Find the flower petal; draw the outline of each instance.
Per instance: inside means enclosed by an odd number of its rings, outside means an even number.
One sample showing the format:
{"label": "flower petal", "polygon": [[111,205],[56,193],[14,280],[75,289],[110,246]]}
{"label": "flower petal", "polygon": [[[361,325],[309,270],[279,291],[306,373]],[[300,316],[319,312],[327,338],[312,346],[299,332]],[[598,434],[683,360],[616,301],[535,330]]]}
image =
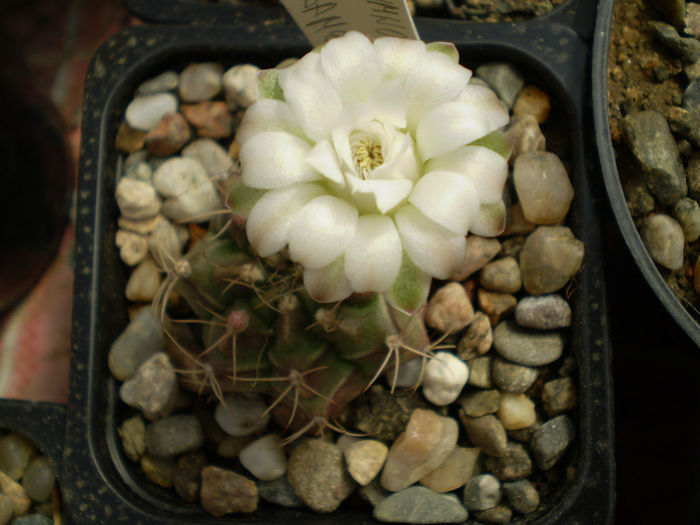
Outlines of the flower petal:
{"label": "flower petal", "polygon": [[383,214],[387,213],[404,200],[410,193],[413,186],[412,181],[405,179],[393,179],[388,180],[378,179],[373,179],[363,180],[353,175],[346,175],[345,179],[359,208],[363,211],[368,212],[378,211]]}
{"label": "flower petal", "polygon": [[378,85],[376,89],[368,96],[367,103],[359,107],[352,126],[355,129],[366,123],[379,118],[385,125],[389,125],[395,128],[400,129],[406,128],[407,101],[402,79],[398,78],[394,78],[385,81]]}
{"label": "flower petal", "polygon": [[282,101],[273,99],[259,99],[247,109],[238,128],[236,135],[236,139],[241,146],[252,136],[258,133],[268,131],[285,131],[297,135],[303,135],[303,131],[299,126],[286,103]]}
{"label": "flower petal", "polygon": [[290,226],[289,237],[289,247],[291,259],[298,262],[308,269],[321,268],[328,265],[342,254],[354,235],[358,217],[357,209],[342,199],[329,195],[322,195],[309,202],[296,216]]}
{"label": "flower petal", "polygon": [[384,292],[392,286],[399,272],[403,250],[398,232],[391,218],[381,215],[364,215],[358,219],[355,235],[345,251],[345,271],[355,292]]}
{"label": "flower petal", "polygon": [[473,182],[469,179],[457,173],[446,171],[434,171],[424,175],[416,184],[409,198],[409,202],[427,217],[456,234],[465,235],[478,215],[480,208],[479,195]]}
{"label": "flower petal", "polygon": [[379,56],[383,67],[384,75],[387,79],[402,76],[414,67],[417,62],[421,60],[426,53],[426,44],[418,40],[403,39],[391,37],[376,38],[373,44]]}
{"label": "flower petal", "polygon": [[392,287],[385,293],[385,297],[389,304],[395,308],[410,315],[420,308],[426,301],[429,293],[432,280],[431,276],[418,268],[404,251],[402,255],[402,260],[400,269],[397,277]]}
{"label": "flower petal", "polygon": [[422,59],[416,63],[406,72],[405,85],[408,101],[408,119],[409,127],[414,128],[426,112],[435,107],[451,100],[458,96],[465,87],[471,76],[471,71],[454,62],[449,56],[440,52],[426,52]]}
{"label": "flower petal", "polygon": [[[298,120],[308,137],[316,141],[330,136],[331,130],[341,114],[343,106],[341,96],[327,77],[319,72],[303,67],[297,67],[301,61],[287,68],[280,70],[278,76],[279,83],[283,90],[285,99],[291,112]],[[303,58],[313,55],[320,55],[317,53],[312,53]]]}
{"label": "flower petal", "polygon": [[320,178],[319,173],[306,163],[306,158],[311,149],[307,142],[296,136],[286,132],[275,132],[258,133],[251,137],[241,146],[240,157],[243,182],[249,186],[260,189],[269,189],[287,186],[295,183],[312,181]]}
{"label": "flower petal", "polygon": [[459,94],[456,101],[478,108],[484,114],[486,122],[490,132],[505,126],[509,121],[509,114],[507,109],[503,103],[498,97],[495,92],[488,87],[476,84],[469,84]]}
{"label": "flower petal", "polygon": [[269,191],[258,200],[250,212],[246,225],[248,240],[260,256],[265,257],[273,254],[283,249],[288,242],[289,227],[294,215],[310,201],[325,192],[323,188],[314,184],[304,183],[281,189]]}
{"label": "flower petal", "polygon": [[477,235],[488,237],[496,236],[504,231],[506,224],[506,211],[504,201],[491,204],[482,204],[479,214],[471,228],[471,232]]}
{"label": "flower petal", "polygon": [[398,211],[394,217],[395,223],[400,234],[404,248],[411,260],[423,271],[432,276],[442,279],[447,279],[462,263],[465,255],[466,237],[462,235],[457,235],[424,216],[413,206],[409,204]]}
{"label": "flower petal", "polygon": [[419,152],[423,159],[427,160],[450,152],[483,136],[492,131],[488,124],[485,114],[477,107],[467,104],[455,102],[448,102],[432,109],[420,121],[416,129],[416,140]]}
{"label": "flower petal", "polygon": [[426,165],[426,171],[449,171],[459,173],[471,179],[478,192],[481,203],[491,204],[502,200],[504,185],[508,175],[508,164],[502,156],[488,148],[468,145],[455,150],[445,155],[431,159]]}
{"label": "flower petal", "polygon": [[344,299],[352,294],[353,290],[349,280],[345,274],[344,267],[344,258],[341,256],[329,265],[322,268],[314,269],[305,268],[303,278],[305,287],[312,298],[319,303],[335,302]]}
{"label": "flower petal", "polygon": [[376,51],[369,39],[364,35],[356,31],[350,31],[341,37],[333,39],[326,43],[321,50],[321,64],[324,71],[344,100],[356,100],[362,102],[366,101],[368,95],[380,83],[382,74],[382,66]]}
{"label": "flower petal", "polygon": [[406,179],[414,181],[420,176],[420,168],[411,136],[394,130],[392,138],[381,149],[386,150],[384,158],[384,163],[373,170],[371,174],[371,179]]}
{"label": "flower petal", "polygon": [[339,161],[335,151],[328,140],[324,139],[316,144],[309,153],[306,158],[307,163],[327,178],[343,186],[345,185],[345,180],[340,170]]}

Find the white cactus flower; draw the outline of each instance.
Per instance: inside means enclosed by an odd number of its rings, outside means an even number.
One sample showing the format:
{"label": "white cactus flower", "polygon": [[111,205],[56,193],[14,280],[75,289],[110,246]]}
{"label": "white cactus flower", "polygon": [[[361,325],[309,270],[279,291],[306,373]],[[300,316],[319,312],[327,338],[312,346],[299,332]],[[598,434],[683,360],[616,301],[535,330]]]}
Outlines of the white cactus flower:
{"label": "white cactus flower", "polygon": [[467,382],[469,377],[469,369],[466,363],[455,355],[449,352],[437,352],[434,357],[426,363],[423,381],[423,395],[432,403],[439,406],[444,406],[449,404],[456,400]]}
{"label": "white cactus flower", "polygon": [[389,38],[371,40],[357,32],[350,32],[309,53],[288,68],[262,71],[258,80],[259,98],[247,111],[238,130],[242,180],[230,195],[232,210],[246,219],[248,240],[261,257],[272,255],[288,246],[290,258],[304,268],[304,283],[311,296],[322,303],[340,300],[355,292],[382,292],[395,307],[412,312],[425,302],[432,277],[447,279],[464,259],[466,234],[497,235],[504,226],[505,209],[502,196],[511,144],[497,130],[508,122],[508,111],[489,88],[469,83],[471,72],[460,65],[454,45]]}

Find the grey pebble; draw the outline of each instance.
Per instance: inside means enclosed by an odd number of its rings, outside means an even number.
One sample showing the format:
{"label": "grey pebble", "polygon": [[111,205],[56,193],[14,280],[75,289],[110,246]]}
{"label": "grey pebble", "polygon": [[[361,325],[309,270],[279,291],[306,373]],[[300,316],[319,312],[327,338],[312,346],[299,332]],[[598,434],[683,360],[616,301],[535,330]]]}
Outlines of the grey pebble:
{"label": "grey pebble", "polygon": [[700,59],[700,41],[691,37],[684,37],[680,36],[674,27],[663,22],[657,21],[649,21],[648,25],[660,42],[677,55],[686,61],[693,62]]}
{"label": "grey pebble", "polygon": [[519,265],[514,257],[503,257],[503,258],[490,262],[483,267],[480,273],[480,281],[481,285],[490,290],[503,293],[513,294],[520,290],[522,284]]}
{"label": "grey pebble", "polygon": [[499,419],[492,415],[487,415],[479,417],[470,417],[460,410],[460,418],[465,429],[469,439],[474,446],[478,447],[486,454],[490,456],[500,456],[506,453],[507,445],[507,435],[505,429]]}
{"label": "grey pebble", "polygon": [[[685,10],[685,16],[683,21],[685,26],[685,33],[689,35],[697,37],[700,36],[700,4],[694,3],[688,3]],[[676,2],[685,4],[685,0],[676,0]]]}
{"label": "grey pebble", "polygon": [[496,386],[503,391],[513,393],[524,393],[530,388],[537,378],[539,374],[539,370],[531,367],[517,364],[498,357],[492,361],[492,378]]}
{"label": "grey pebble", "polygon": [[629,178],[623,185],[624,192],[630,213],[634,216],[643,216],[654,210],[655,202],[654,198],[649,190],[645,179],[640,173]]}
{"label": "grey pebble", "polygon": [[521,479],[529,476],[532,472],[532,462],[528,453],[524,446],[521,443],[511,442],[507,445],[505,454],[499,457],[486,457],[485,462],[487,469],[493,472],[494,475],[500,479],[506,481]]}
{"label": "grey pebble", "polygon": [[277,505],[289,508],[299,508],[304,507],[304,503],[296,494],[285,475],[271,481],[258,481],[258,488],[259,496],[264,500]]}
{"label": "grey pebble", "polygon": [[217,63],[210,62],[206,63],[189,64],[180,74],[179,94],[184,102],[200,102],[208,100],[217,95],[222,89],[222,83],[223,67]]}
{"label": "grey pebble", "polygon": [[420,486],[412,486],[395,493],[384,499],[375,506],[373,514],[376,519],[383,522],[421,524],[444,523],[462,523],[468,518],[468,512],[455,496],[447,494],[441,494]]}
{"label": "grey pebble", "polygon": [[546,471],[559,461],[574,438],[575,432],[575,428],[570,418],[565,415],[560,415],[542,424],[534,434],[531,441],[531,449],[536,463],[539,468]]}
{"label": "grey pebble", "polygon": [[484,388],[492,388],[491,371],[491,364],[492,358],[489,354],[472,359],[467,362],[470,371],[468,379],[468,385]]}
{"label": "grey pebble", "polygon": [[123,381],[129,379],[136,371],[141,364],[152,355],[164,348],[165,340],[161,326],[151,308],[145,307],[136,314],[127,327],[118,337],[112,345],[110,349],[108,360],[110,371],[115,378]]}
{"label": "grey pebble", "polygon": [[688,86],[685,90],[683,94],[682,103],[682,107],[687,110],[691,112],[700,108],[700,79],[694,79]]}
{"label": "grey pebble", "polygon": [[506,499],[513,509],[524,514],[528,514],[536,510],[539,505],[540,501],[539,493],[533,484],[525,479],[512,481],[503,483],[502,488]]}
{"label": "grey pebble", "polygon": [[35,502],[42,502],[46,501],[50,498],[56,478],[54,470],[46,456],[38,456],[31,461],[22,479],[22,484],[27,495]]}
{"label": "grey pebble", "polygon": [[543,385],[542,394],[542,400],[544,408],[550,416],[570,410],[576,407],[578,399],[577,392],[573,379],[569,377],[562,378],[553,380],[548,382]]}
{"label": "grey pebble", "polygon": [[146,446],[145,437],[145,423],[141,415],[139,414],[124,421],[118,429],[118,432],[121,438],[124,451],[129,458],[135,462],[139,461],[141,456],[145,453]]}
{"label": "grey pebble", "polygon": [[507,63],[489,63],[478,67],[475,72],[477,77],[482,79],[487,82],[509,109],[512,108],[518,94],[525,84],[524,78],[518,69],[511,64]]}
{"label": "grey pebble", "polygon": [[199,161],[204,168],[210,180],[219,181],[227,179],[230,175],[234,167],[233,161],[224,148],[218,143],[210,138],[200,138],[187,145],[182,151],[182,156],[186,158],[193,158]]}
{"label": "grey pebble", "polygon": [[542,330],[551,330],[570,326],[572,314],[571,309],[567,301],[559,295],[554,295],[531,296],[525,297],[518,302],[515,309],[515,320],[519,325],[524,327]]}
{"label": "grey pebble", "polygon": [[524,443],[529,443],[532,437],[537,430],[541,425],[541,421],[538,416],[536,420],[531,426],[520,429],[512,430],[507,431],[507,434],[510,439]]}
{"label": "grey pebble", "polygon": [[36,449],[32,443],[26,438],[18,433],[12,432],[0,438],[0,470],[15,481],[20,479],[24,474],[30,461],[37,453]]}
{"label": "grey pebble", "polygon": [[142,411],[145,417],[152,420],[161,418],[166,416],[173,410],[177,396],[178,386],[176,374],[168,356],[165,352],[158,352],[144,362],[130,379],[123,383],[120,389],[120,397],[125,403]]}
{"label": "grey pebble", "polygon": [[460,339],[457,346],[457,353],[460,359],[467,361],[480,356],[488,352],[492,345],[493,339],[491,323],[488,316],[483,311],[477,311],[472,321],[466,329],[463,336]]}
{"label": "grey pebble", "polygon": [[489,509],[474,512],[473,517],[482,522],[488,523],[505,524],[510,522],[512,517],[512,509],[507,505],[503,503]]}
{"label": "grey pebble", "polygon": [[178,88],[179,80],[179,75],[173,71],[167,71],[157,76],[147,80],[140,84],[136,91],[136,95],[150,95],[163,92],[173,91]]}
{"label": "grey pebble", "polygon": [[683,266],[685,237],[682,229],[678,222],[667,215],[659,213],[647,218],[641,225],[640,232],[643,242],[653,260],[660,265],[671,270],[678,270]]}
{"label": "grey pebble", "polygon": [[680,225],[683,231],[686,241],[693,242],[697,240],[700,236],[700,206],[695,200],[686,197],[678,201],[673,208],[673,215]]}
{"label": "grey pebble", "polygon": [[497,412],[500,406],[501,398],[500,392],[495,389],[490,390],[482,390],[470,391],[461,398],[459,402],[466,415],[472,417],[479,417]]}
{"label": "grey pebble", "polygon": [[14,505],[12,499],[8,496],[6,494],[0,493],[0,525],[7,525],[10,521],[14,513]]}
{"label": "grey pebble", "polygon": [[623,135],[641,166],[651,192],[656,196],[661,203],[668,205],[672,205],[687,194],[687,186],[681,163],[680,156],[677,145],[666,120],[660,113],[653,111],[639,111],[628,114],[625,118],[623,124]]}
{"label": "grey pebble", "polygon": [[583,261],[585,248],[583,243],[575,238],[569,227],[559,226],[540,226],[532,233],[528,237],[520,254],[520,263],[523,285],[526,291],[533,295],[540,295],[554,292],[565,286],[568,282],[579,270]]}
{"label": "grey pebble", "polygon": [[565,342],[564,335],[557,331],[536,331],[521,327],[513,320],[507,320],[497,325],[494,331],[494,347],[501,356],[515,363],[528,366],[542,366],[553,362],[561,356]]}
{"label": "grey pebble", "polygon": [[502,495],[500,482],[496,477],[491,474],[480,474],[469,479],[464,488],[463,495],[465,506],[470,510],[483,510],[494,507],[501,501]]}
{"label": "grey pebble", "polygon": [[53,523],[51,519],[43,514],[36,513],[34,514],[30,514],[23,516],[18,517],[13,521],[13,525],[50,525]]}
{"label": "grey pebble", "polygon": [[202,429],[199,421],[194,415],[178,415],[169,417],[150,423],[146,430],[146,441],[147,449],[151,455],[158,457],[173,457],[197,449],[202,445],[203,440]]}
{"label": "grey pebble", "polygon": [[696,200],[700,198],[700,152],[694,152],[688,160],[686,171],[688,181],[689,193]]}

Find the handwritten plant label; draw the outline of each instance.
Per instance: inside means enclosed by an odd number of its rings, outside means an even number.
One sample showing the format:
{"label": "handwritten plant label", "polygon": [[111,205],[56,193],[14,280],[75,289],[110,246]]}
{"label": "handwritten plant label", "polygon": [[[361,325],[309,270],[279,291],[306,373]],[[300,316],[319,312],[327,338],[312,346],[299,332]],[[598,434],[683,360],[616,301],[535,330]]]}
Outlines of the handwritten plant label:
{"label": "handwritten plant label", "polygon": [[418,34],[408,8],[406,0],[281,0],[284,5],[313,46],[320,45],[351,30],[360,31],[372,39],[384,36],[417,39]]}

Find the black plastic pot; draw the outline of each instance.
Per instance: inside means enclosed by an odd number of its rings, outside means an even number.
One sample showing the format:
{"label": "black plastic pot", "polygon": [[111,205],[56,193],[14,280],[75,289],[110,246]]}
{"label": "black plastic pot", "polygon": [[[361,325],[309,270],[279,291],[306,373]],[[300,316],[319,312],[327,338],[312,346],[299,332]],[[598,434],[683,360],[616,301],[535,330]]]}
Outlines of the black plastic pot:
{"label": "black plastic pot", "polygon": [[595,136],[602,173],[608,197],[617,225],[628,248],[645,279],[665,308],[696,345],[700,345],[700,326],[696,320],[685,308],[667,285],[662,275],[646,249],[628,208],[616,164],[616,158],[610,134],[607,89],[608,48],[610,44],[615,0],[600,0],[599,8],[594,33],[592,71],[592,99],[593,103]]}
{"label": "black plastic pot", "polygon": [[[110,345],[126,324],[126,303],[122,292],[127,278],[114,243],[118,210],[113,199],[119,158],[113,144],[125,108],[138,84],[158,72],[200,60],[219,60],[229,65],[248,61],[266,68],[289,56],[299,56],[310,49],[299,30],[287,21],[274,19],[262,24],[239,26],[185,26],[135,27],[124,31],[103,45],[94,57],[86,81],[77,219],[76,265],[70,394],[62,475],[66,505],[76,523],[184,523],[192,524],[219,523],[227,519],[215,518],[148,483],[123,454],[117,429],[121,416],[117,382],[108,373],[107,356]],[[574,318],[570,343],[578,364],[580,396],[575,477],[533,521],[537,523],[608,523],[612,519],[614,492],[611,385],[599,215],[586,168],[587,152],[584,129],[585,92],[588,54],[584,41],[573,28],[549,21],[491,25],[420,19],[417,25],[424,40],[453,40],[468,67],[496,59],[514,63],[532,80],[549,91],[570,146],[571,173],[576,192],[570,227],[586,245],[586,260],[573,301]],[[308,511],[290,511],[269,506],[244,517],[228,518],[238,523],[320,523],[348,524],[375,523],[370,515],[349,508],[325,517]]]}

